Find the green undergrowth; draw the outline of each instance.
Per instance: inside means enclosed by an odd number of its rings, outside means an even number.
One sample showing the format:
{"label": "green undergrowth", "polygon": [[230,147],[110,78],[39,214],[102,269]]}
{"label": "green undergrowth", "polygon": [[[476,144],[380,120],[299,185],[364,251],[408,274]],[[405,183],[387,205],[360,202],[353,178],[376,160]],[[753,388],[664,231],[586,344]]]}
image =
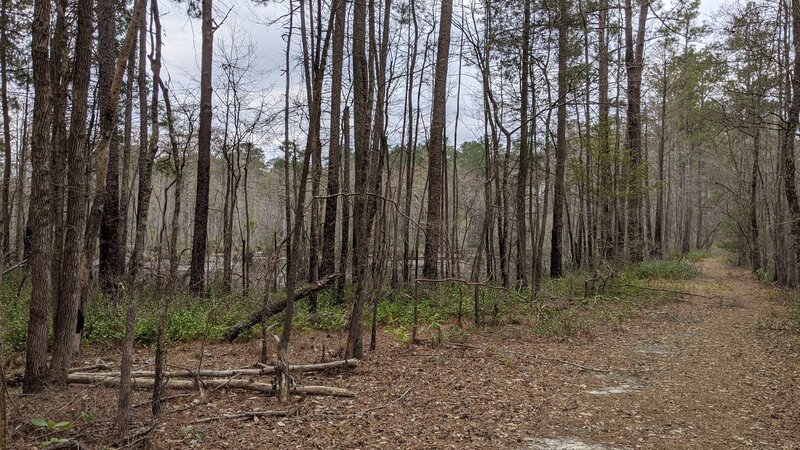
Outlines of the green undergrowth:
{"label": "green undergrowth", "polygon": [[669,280],[685,280],[693,278],[698,275],[698,270],[696,266],[690,263],[691,259],[687,258],[647,261],[636,264],[627,265],[622,271],[620,277],[633,279],[646,280],[662,279]]}
{"label": "green undergrowth", "polygon": [[[643,288],[655,283],[659,285],[690,279],[698,273],[692,261],[701,259],[703,254],[688,257],[626,265],[615,272],[570,271],[563,278],[546,280],[534,300],[529,290],[508,290],[486,284],[480,287],[479,320],[482,325],[501,324],[522,325],[542,334],[568,336],[589,332],[598,323],[618,323],[633,312],[662,302],[674,300],[678,295]],[[254,289],[246,299],[239,294],[217,295],[199,299],[185,293],[179,294],[170,305],[166,339],[171,343],[221,339],[224,331],[261,306],[263,291]],[[439,283],[419,286],[418,295],[418,331],[421,338],[441,339],[444,333],[462,333],[462,327],[475,326],[474,286]],[[12,351],[24,350],[31,283],[19,271],[9,275],[1,288],[4,344]],[[123,341],[126,300],[123,294],[110,297],[95,293],[88,308],[85,327],[85,342],[97,345],[117,345]],[[414,292],[411,288],[386,286],[379,294],[375,314],[379,325],[399,341],[409,341],[414,321]],[[333,289],[319,293],[317,313],[312,315],[305,300],[297,305],[294,325],[297,330],[321,330],[334,332],[346,330],[350,309],[349,304],[336,304]],[[147,288],[139,296],[135,338],[138,345],[152,346],[157,338],[158,308],[162,293]],[[365,322],[371,323],[373,307],[371,299],[365,307]],[[259,335],[259,326],[241,335],[239,339],[246,340]],[[272,333],[279,331],[282,315],[271,318]],[[345,299],[353,298],[349,285],[345,293]],[[280,294],[272,293],[270,298],[277,298]]]}

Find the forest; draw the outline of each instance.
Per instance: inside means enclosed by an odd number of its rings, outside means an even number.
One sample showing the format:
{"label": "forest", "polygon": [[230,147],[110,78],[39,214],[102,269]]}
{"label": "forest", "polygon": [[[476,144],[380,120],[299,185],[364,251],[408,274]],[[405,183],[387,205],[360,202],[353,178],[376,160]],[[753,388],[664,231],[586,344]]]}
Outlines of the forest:
{"label": "forest", "polygon": [[0,449],[5,448],[305,448],[791,448],[800,441],[796,386],[800,381],[800,220],[795,151],[800,115],[800,0],[0,0],[0,105],[2,109],[0,218]]}

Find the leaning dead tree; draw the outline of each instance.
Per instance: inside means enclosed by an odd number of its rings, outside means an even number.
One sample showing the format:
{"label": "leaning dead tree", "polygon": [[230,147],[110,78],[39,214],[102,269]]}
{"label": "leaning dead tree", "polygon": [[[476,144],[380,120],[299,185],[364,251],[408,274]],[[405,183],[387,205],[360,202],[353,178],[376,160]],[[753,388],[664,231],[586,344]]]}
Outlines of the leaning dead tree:
{"label": "leaning dead tree", "polygon": [[[261,323],[266,313],[268,317],[282,312],[287,307],[287,301],[285,298],[270,302],[266,308],[262,308],[250,314],[247,319],[234,325],[226,330],[223,335],[226,340],[230,342],[234,341],[237,337],[257,324]],[[332,284],[341,277],[341,274],[329,274],[312,284],[301,286],[294,292],[293,299],[295,302],[308,297],[313,293],[319,292]]]}

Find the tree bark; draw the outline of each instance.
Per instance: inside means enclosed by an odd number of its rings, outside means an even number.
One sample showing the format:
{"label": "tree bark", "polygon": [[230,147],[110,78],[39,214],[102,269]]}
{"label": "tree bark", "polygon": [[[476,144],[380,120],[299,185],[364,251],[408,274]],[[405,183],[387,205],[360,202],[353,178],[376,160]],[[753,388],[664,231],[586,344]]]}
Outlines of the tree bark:
{"label": "tree bark", "polygon": [[664,200],[665,188],[664,189],[665,178],[666,123],[667,101],[668,87],[667,64],[666,52],[662,64],[662,70],[660,100],[660,129],[658,153],[658,175],[657,194],[654,229],[654,255],[661,258],[664,254],[664,219],[665,209]]}
{"label": "tree bark", "polygon": [[754,274],[761,268],[761,258],[759,242],[758,213],[757,215],[757,194],[760,148],[760,128],[756,127],[755,133],[753,137],[753,161],[751,173],[750,188],[750,203],[749,207],[750,225],[750,229],[751,267]]}
{"label": "tree bark", "polygon": [[559,0],[558,43],[558,95],[557,118],[557,138],[555,156],[555,169],[553,189],[553,214],[551,240],[550,277],[557,278],[562,277],[562,250],[563,218],[565,199],[565,168],[567,148],[566,135],[566,99],[568,87],[567,73],[568,19],[568,9],[567,0]]}
{"label": "tree bark", "polygon": [[[139,46],[138,85],[139,107],[139,152],[137,164],[138,178],[138,185],[134,244],[128,264],[128,275],[131,280],[135,280],[138,275],[138,270],[142,263],[151,194],[151,181],[154,153],[158,139],[158,110],[157,106],[159,93],[159,89],[154,89],[152,93],[153,100],[150,114],[148,114],[147,89],[147,77],[146,73],[147,59],[146,51],[147,45],[147,25],[144,18],[139,25]],[[153,84],[156,85],[160,76],[160,49],[156,48],[154,62],[151,67],[153,75]],[[152,137],[153,143],[148,141],[148,115],[152,124],[154,136]]]}
{"label": "tree bark", "polygon": [[122,271],[119,233],[119,146],[116,120],[110,122],[117,114],[110,114],[109,108],[111,84],[113,80],[117,48],[116,29],[116,3],[111,1],[99,1],[96,10],[98,34],[97,52],[99,69],[98,90],[99,107],[101,111],[100,122],[100,134],[109,133],[111,136],[108,154],[108,165],[105,186],[102,216],[99,237],[99,282],[102,289],[107,292],[114,291]]}
{"label": "tree bark", "polygon": [[213,14],[212,0],[202,0],[202,41],[201,64],[200,97],[200,117],[198,135],[198,161],[197,165],[195,210],[190,270],[190,288],[194,294],[198,296],[203,294],[205,286],[205,266],[208,224],[210,173],[210,159],[212,116],[212,76],[213,54]]}
{"label": "tree bark", "polygon": [[350,237],[350,202],[348,198],[350,191],[350,113],[349,107],[345,107],[343,117],[342,131],[344,134],[343,163],[344,164],[342,193],[344,197],[342,202],[342,216],[339,270],[342,276],[337,282],[336,303],[340,304],[344,302],[344,290],[349,263]]}
{"label": "tree bark", "polygon": [[[85,236],[83,260],[80,267],[81,272],[80,289],[81,302],[79,308],[79,316],[83,314],[88,300],[88,289],[96,245],[99,234],[104,207],[108,164],[110,147],[113,136],[113,128],[102,128],[94,152],[97,156],[97,166],[94,189],[93,199],[87,220],[87,224]],[[111,87],[109,94],[111,100],[106,109],[101,109],[101,114],[110,116],[109,123],[114,124],[116,120],[123,75],[133,46],[140,19],[143,15],[146,0],[137,0],[116,62]]]}
{"label": "tree bark", "polygon": [[433,94],[433,101],[430,134],[428,145],[428,196],[425,241],[423,276],[430,279],[438,278],[438,261],[442,237],[442,221],[443,169],[444,139],[446,112],[447,77],[449,62],[449,54],[452,20],[452,0],[442,0],[440,13],[439,32]]}
{"label": "tree bark", "polygon": [[531,9],[530,0],[524,0],[522,44],[521,81],[520,119],[519,165],[516,186],[516,203],[517,243],[516,250],[517,254],[516,263],[516,277],[518,287],[523,287],[527,285],[528,260],[527,251],[526,191],[528,186],[528,146],[529,135],[528,113],[530,66],[530,21]]}
{"label": "tree bark", "polygon": [[352,43],[354,111],[355,177],[355,191],[356,195],[353,210],[353,272],[352,276],[355,286],[355,296],[349,322],[347,343],[345,353],[345,358],[363,358],[363,312],[365,297],[365,281],[369,242],[367,218],[367,196],[369,188],[368,179],[370,169],[369,154],[370,114],[369,110],[368,65],[365,53],[366,39],[366,5],[362,2],[355,2],[353,8]]}
{"label": "tree bark", "polygon": [[35,393],[43,389],[47,360],[48,317],[52,292],[51,281],[51,263],[50,259],[53,247],[50,207],[51,201],[51,152],[49,135],[51,122],[50,111],[52,96],[49,71],[48,42],[50,31],[50,16],[51,4],[50,0],[36,0],[34,4],[31,50],[34,98],[31,156],[33,172],[32,180],[30,217],[29,221],[32,232],[31,258],[30,258],[32,289],[29,312],[26,348],[26,365],[23,386],[23,394]]}
{"label": "tree bark", "polygon": [[629,249],[629,256],[632,261],[641,261],[643,257],[641,232],[640,227],[640,216],[643,178],[641,172],[642,142],[641,119],[641,83],[643,63],[644,37],[649,6],[649,0],[642,0],[640,6],[637,34],[635,43],[633,36],[632,1],[625,0],[625,35],[626,39],[625,52],[625,59],[627,75],[627,117],[626,144],[628,155],[628,218],[627,229]]}
{"label": "tree bark", "polygon": [[784,184],[791,221],[790,232],[792,239],[792,248],[795,260],[795,273],[793,277],[795,284],[800,278],[800,228],[800,203],[796,189],[795,172],[795,135],[798,124],[798,115],[800,115],[800,1],[792,0],[792,45],[794,52],[794,59],[792,68],[790,104],[788,110],[788,115],[782,137],[780,149],[781,155],[784,162]]}
{"label": "tree bark", "polygon": [[9,45],[8,28],[8,6],[9,0],[3,0],[0,4],[0,93],[2,102],[4,153],[4,165],[2,189],[2,213],[5,218],[2,230],[2,252],[8,254],[9,249],[11,208],[10,199],[12,156],[11,131],[10,132],[11,118],[9,111],[8,90],[8,49]]}
{"label": "tree bark", "polygon": [[64,182],[66,158],[65,148],[66,134],[67,96],[69,80],[69,72],[67,24],[67,0],[58,0],[53,3],[56,18],[54,27],[51,31],[52,37],[50,41],[50,74],[52,98],[51,122],[51,186],[51,225],[53,229],[53,253],[51,259],[53,296],[51,302],[54,312],[60,299],[61,283],[61,269],[60,265],[62,256],[65,224],[64,219]]}
{"label": "tree bark", "polygon": [[67,222],[71,225],[65,228],[63,259],[61,263],[61,277],[62,285],[61,294],[58,300],[54,331],[53,354],[50,365],[50,381],[65,386],[73,349],[80,299],[80,271],[72,270],[76,263],[82,261],[82,239],[86,221],[86,188],[84,175],[86,170],[86,127],[88,94],[91,72],[93,22],[92,17],[94,0],[80,0],[76,12],[78,19],[76,41],[76,50],[73,71],[72,112],[67,147]]}

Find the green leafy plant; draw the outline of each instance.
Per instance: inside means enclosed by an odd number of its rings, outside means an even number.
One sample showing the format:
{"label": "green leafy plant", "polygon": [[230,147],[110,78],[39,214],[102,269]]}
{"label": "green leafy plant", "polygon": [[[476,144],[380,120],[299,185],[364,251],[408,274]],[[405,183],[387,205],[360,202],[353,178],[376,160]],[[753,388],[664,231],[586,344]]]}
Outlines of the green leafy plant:
{"label": "green leafy plant", "polygon": [[38,429],[42,430],[53,431],[63,431],[72,428],[73,423],[68,421],[56,422],[52,420],[48,420],[37,418],[30,421],[32,425]]}
{"label": "green leafy plant", "polygon": [[[59,432],[68,430],[72,428],[73,424],[72,422],[66,421],[57,422],[52,420],[48,420],[39,418],[35,418],[29,422],[38,430],[44,432]],[[46,449],[54,446],[71,442],[67,439],[58,437],[51,437],[37,444],[38,448]]]}
{"label": "green leafy plant", "polygon": [[770,284],[774,282],[771,275],[767,271],[762,268],[758,268],[755,272],[755,274],[757,278],[760,282]]}
{"label": "green leafy plant", "polygon": [[184,441],[191,445],[195,445],[199,443],[204,441],[205,435],[202,431],[192,426],[185,426],[181,428],[181,432],[184,436]]}
{"label": "green leafy plant", "polygon": [[79,414],[78,418],[84,422],[86,423],[90,423],[94,422],[95,419],[93,415],[88,412],[84,411],[80,411]]}
{"label": "green leafy plant", "polygon": [[410,342],[411,336],[409,331],[406,327],[402,326],[392,327],[387,330],[393,336],[396,341],[400,343],[407,344]]}

